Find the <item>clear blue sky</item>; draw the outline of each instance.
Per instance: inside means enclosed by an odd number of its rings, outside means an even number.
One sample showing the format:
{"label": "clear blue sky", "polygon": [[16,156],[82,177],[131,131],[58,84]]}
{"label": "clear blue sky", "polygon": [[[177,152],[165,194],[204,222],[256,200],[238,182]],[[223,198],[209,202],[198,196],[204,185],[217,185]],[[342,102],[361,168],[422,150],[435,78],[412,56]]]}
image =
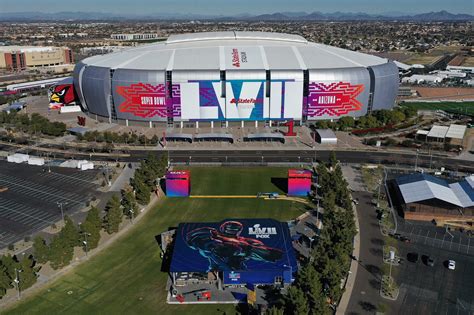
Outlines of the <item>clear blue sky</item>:
{"label": "clear blue sky", "polygon": [[453,13],[466,13],[473,14],[473,0],[65,0],[0,0],[0,12],[17,12],[34,11],[47,12],[70,11],[91,11],[107,13],[149,14],[170,13],[185,13],[234,15],[244,13],[256,14],[289,11],[302,11],[311,12],[315,11],[326,12],[356,12],[375,13],[396,12],[415,13],[446,10]]}

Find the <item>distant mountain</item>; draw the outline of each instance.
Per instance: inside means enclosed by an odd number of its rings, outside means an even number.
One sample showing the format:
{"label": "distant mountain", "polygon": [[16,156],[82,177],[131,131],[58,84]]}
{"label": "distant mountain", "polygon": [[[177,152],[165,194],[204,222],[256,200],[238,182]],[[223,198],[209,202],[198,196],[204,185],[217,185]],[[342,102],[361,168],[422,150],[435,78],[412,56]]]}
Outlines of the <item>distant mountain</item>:
{"label": "distant mountain", "polygon": [[470,20],[472,21],[474,16],[469,14],[453,14],[443,10],[443,11],[418,14],[408,17],[416,21],[449,21],[466,20]]}
{"label": "distant mountain", "polygon": [[224,20],[243,21],[382,21],[389,20],[412,21],[474,21],[474,16],[469,14],[454,14],[444,11],[424,13],[412,15],[395,12],[380,14],[376,14],[341,12],[326,13],[318,12],[307,13],[305,12],[278,12],[270,14],[253,15],[244,13],[232,16],[183,13],[167,13],[131,14],[127,13],[119,14],[112,14],[97,12],[68,12],[47,13],[41,12],[24,12],[0,13],[0,21],[96,21],[119,20],[210,20],[222,21]]}

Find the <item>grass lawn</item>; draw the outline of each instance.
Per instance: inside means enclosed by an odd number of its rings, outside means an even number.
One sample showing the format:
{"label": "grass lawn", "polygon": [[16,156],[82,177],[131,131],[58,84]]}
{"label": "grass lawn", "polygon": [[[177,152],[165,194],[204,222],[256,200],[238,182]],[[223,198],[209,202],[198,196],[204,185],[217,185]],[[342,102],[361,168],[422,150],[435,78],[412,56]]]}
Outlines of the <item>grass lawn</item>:
{"label": "grass lawn", "polygon": [[418,110],[443,110],[448,112],[453,113],[465,114],[474,116],[474,102],[410,102],[404,102],[399,105],[403,107],[409,107],[414,108]]}
{"label": "grass lawn", "polygon": [[[11,314],[152,314],[220,314],[224,311],[228,314],[234,314],[235,307],[231,305],[168,305],[165,301],[166,294],[165,289],[167,274],[160,271],[161,261],[155,236],[180,222],[203,221],[217,221],[227,218],[273,218],[279,220],[287,220],[295,217],[305,211],[303,204],[287,201],[268,201],[261,199],[204,199],[171,198],[163,200],[125,235],[115,241],[113,245],[29,298],[24,300],[14,308],[0,313]],[[254,194],[260,191],[280,191],[271,182],[272,177],[286,177],[287,168],[191,168],[193,194]]]}

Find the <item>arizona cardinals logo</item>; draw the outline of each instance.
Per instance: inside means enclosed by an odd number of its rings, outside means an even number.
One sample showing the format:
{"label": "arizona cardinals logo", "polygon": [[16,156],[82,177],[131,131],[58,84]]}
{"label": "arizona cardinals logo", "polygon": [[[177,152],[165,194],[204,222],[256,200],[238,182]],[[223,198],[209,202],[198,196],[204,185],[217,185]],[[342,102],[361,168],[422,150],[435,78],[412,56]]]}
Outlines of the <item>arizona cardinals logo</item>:
{"label": "arizona cardinals logo", "polygon": [[54,85],[49,88],[48,92],[50,103],[50,109],[57,109],[65,105],[71,104],[75,102],[75,98],[73,86],[72,84],[61,84],[59,85]]}
{"label": "arizona cardinals logo", "polygon": [[335,116],[339,116],[347,114],[351,111],[357,111],[362,109],[362,103],[355,98],[364,90],[364,85],[351,85],[350,83],[342,82],[338,82],[327,85],[322,83],[310,83],[309,86],[308,105],[307,110],[308,117],[322,116],[324,115]]}

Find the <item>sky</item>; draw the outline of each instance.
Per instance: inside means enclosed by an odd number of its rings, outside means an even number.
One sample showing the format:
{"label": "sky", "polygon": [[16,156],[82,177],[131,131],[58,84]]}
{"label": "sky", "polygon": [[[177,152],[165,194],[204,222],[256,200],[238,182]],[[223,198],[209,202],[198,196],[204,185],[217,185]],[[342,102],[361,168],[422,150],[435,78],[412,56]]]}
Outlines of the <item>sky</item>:
{"label": "sky", "polygon": [[386,13],[400,12],[410,14],[444,10],[454,13],[466,13],[473,14],[474,0],[468,0],[67,0],[0,0],[0,12],[49,12],[72,11],[97,12],[118,14],[123,13],[132,14],[189,13],[215,15],[236,15],[245,13],[254,14],[281,12],[293,12],[302,11],[309,12],[318,11],[327,13],[339,11],[343,12]]}

